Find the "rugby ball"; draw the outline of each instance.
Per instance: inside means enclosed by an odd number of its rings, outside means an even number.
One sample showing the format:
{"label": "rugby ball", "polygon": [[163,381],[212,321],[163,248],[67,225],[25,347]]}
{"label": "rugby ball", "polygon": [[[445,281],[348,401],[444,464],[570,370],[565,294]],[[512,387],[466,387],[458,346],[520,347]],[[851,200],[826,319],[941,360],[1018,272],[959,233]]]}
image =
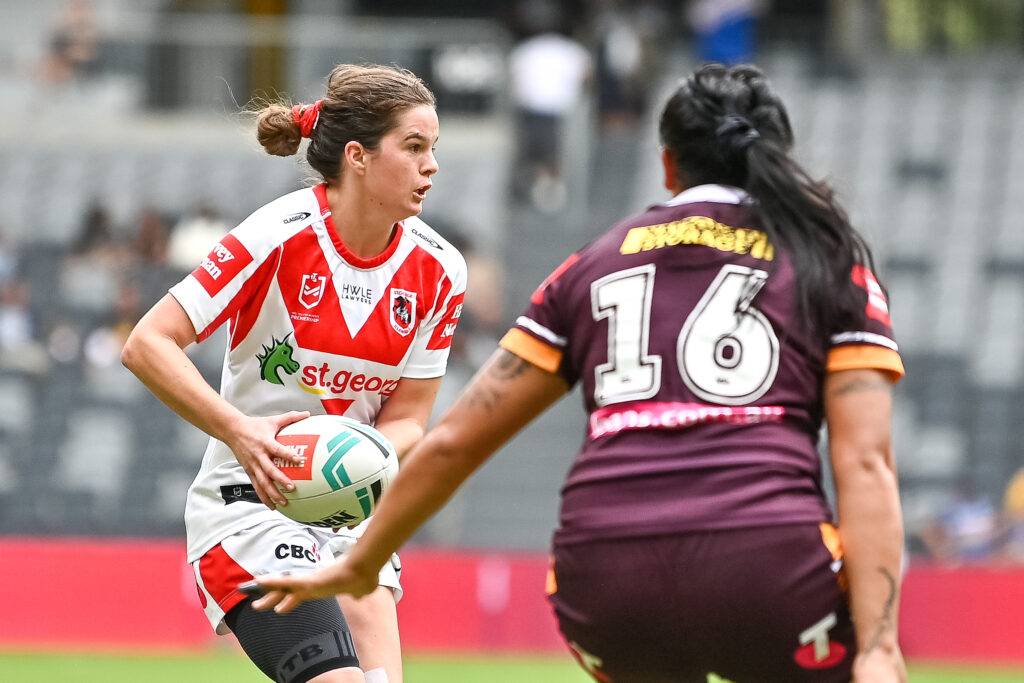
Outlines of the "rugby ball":
{"label": "rugby ball", "polygon": [[383,435],[374,428],[345,417],[333,415],[315,415],[288,425],[277,434],[277,440],[303,459],[299,464],[275,460],[275,465],[294,482],[295,490],[282,492],[289,504],[276,508],[289,518],[309,525],[332,528],[355,526],[370,517],[398,470],[398,457],[392,446]]}

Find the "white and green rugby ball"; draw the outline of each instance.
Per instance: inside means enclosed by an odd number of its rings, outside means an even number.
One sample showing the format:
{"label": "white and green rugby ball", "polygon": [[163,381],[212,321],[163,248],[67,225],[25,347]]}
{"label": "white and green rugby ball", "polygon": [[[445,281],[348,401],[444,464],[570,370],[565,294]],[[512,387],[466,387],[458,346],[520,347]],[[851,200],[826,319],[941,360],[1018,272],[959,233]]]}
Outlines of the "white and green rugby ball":
{"label": "white and green rugby ball", "polygon": [[374,428],[345,417],[334,415],[316,415],[288,425],[278,433],[277,440],[302,458],[301,464],[274,462],[294,482],[295,490],[282,492],[288,500],[288,505],[277,508],[281,513],[296,521],[316,526],[336,528],[353,526],[372,516],[381,497],[398,472],[398,458],[394,449],[384,436]]}

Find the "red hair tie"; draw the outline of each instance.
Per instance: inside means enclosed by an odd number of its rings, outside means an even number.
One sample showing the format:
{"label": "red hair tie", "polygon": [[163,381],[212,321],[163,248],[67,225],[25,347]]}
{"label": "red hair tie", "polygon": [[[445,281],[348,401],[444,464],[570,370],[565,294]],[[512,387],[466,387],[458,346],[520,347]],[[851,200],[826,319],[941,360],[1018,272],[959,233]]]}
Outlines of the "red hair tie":
{"label": "red hair tie", "polygon": [[317,100],[313,105],[305,105],[299,104],[292,107],[292,113],[293,119],[300,129],[302,137],[306,138],[310,137],[311,133],[316,126],[319,119],[321,100]]}

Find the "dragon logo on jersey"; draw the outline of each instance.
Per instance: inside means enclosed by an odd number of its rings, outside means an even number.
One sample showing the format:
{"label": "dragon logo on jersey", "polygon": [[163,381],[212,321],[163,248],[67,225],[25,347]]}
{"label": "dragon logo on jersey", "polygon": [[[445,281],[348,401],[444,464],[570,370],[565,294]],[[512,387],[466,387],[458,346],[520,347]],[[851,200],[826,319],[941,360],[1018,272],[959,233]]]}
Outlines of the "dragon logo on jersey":
{"label": "dragon logo on jersey", "polygon": [[307,309],[311,309],[319,304],[325,292],[327,276],[316,273],[303,274],[300,290],[299,299],[299,303]]}
{"label": "dragon logo on jersey", "polygon": [[263,352],[255,354],[260,366],[260,378],[273,384],[284,385],[278,373],[280,369],[290,376],[299,370],[300,364],[292,358],[293,350],[288,342],[291,332],[280,341],[273,337],[271,346],[263,345]]}
{"label": "dragon logo on jersey", "polygon": [[390,319],[392,327],[403,336],[407,336],[412,330],[415,324],[416,293],[393,287],[390,291]]}

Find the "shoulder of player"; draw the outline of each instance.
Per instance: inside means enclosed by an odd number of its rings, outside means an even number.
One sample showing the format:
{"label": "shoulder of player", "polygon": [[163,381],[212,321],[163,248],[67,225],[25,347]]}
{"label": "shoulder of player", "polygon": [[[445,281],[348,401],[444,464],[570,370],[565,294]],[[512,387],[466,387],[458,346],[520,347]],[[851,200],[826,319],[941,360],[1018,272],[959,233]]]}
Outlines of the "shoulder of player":
{"label": "shoulder of player", "polygon": [[464,256],[446,239],[422,220],[415,216],[403,221],[403,235],[417,245],[429,257],[437,260],[452,279],[465,279],[467,268]]}
{"label": "shoulder of player", "polygon": [[307,188],[289,193],[271,201],[256,210],[232,230],[232,234],[255,256],[259,253],[268,253],[299,232],[321,219],[319,204],[311,189]]}

